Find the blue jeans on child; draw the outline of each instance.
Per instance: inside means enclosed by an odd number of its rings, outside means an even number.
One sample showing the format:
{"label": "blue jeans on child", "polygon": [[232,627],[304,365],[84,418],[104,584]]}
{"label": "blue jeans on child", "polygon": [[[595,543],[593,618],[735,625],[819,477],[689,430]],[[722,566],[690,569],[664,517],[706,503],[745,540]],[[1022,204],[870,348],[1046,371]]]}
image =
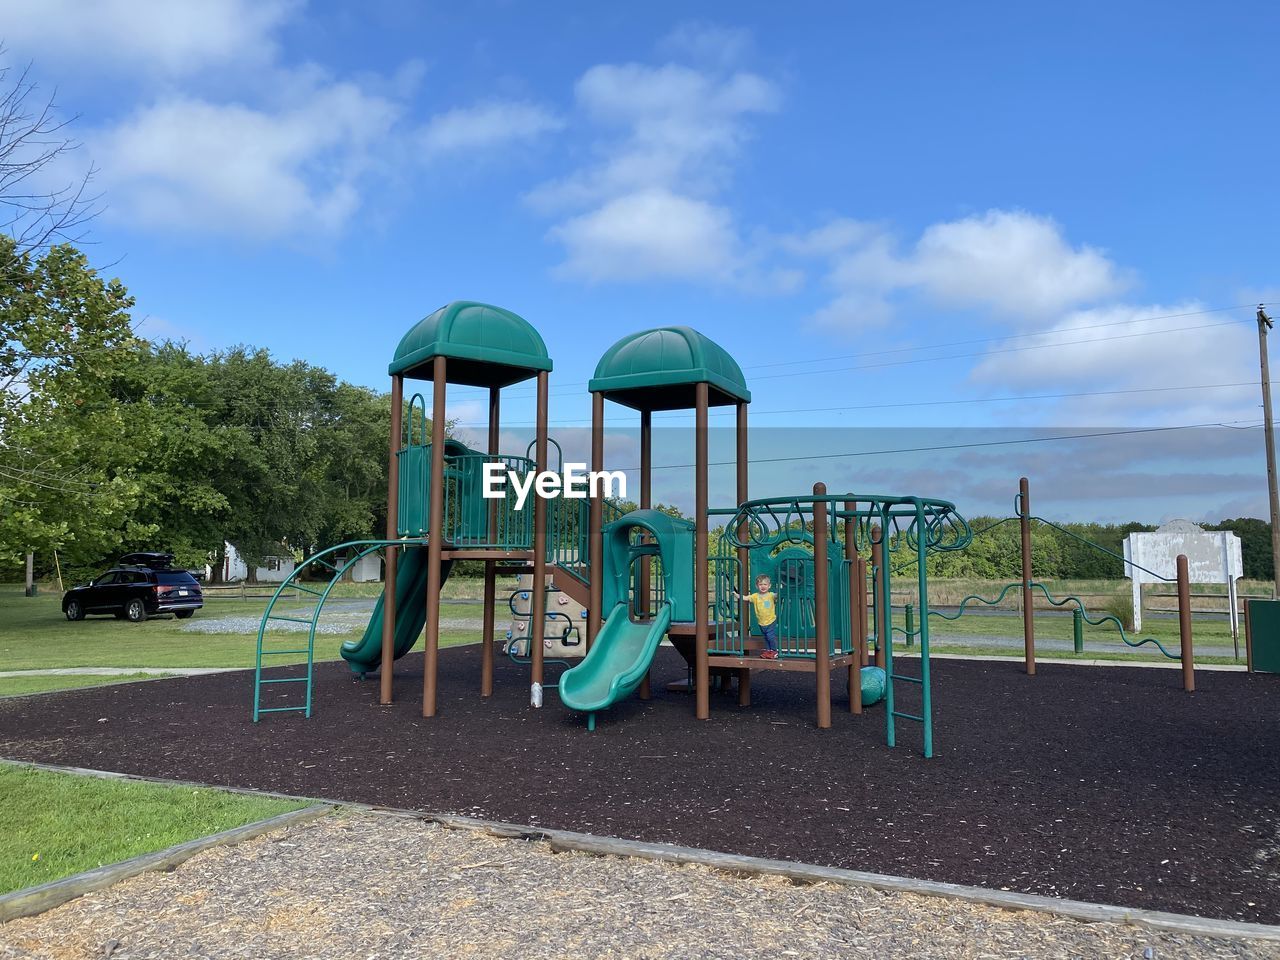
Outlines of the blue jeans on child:
{"label": "blue jeans on child", "polygon": [[760,629],[766,645],[766,649],[774,651],[778,650],[776,622],[766,625],[761,625]]}

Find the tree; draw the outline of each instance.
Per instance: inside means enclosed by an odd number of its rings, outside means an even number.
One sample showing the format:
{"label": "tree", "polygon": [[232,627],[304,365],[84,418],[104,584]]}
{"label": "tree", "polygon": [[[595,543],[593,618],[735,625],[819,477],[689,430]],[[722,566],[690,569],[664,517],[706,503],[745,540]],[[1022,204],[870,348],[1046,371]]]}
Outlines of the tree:
{"label": "tree", "polygon": [[129,470],[135,461],[119,406],[111,398],[110,385],[120,368],[137,361],[145,345],[131,332],[129,312],[134,302],[119,280],[104,280],[79,251],[63,244],[37,254],[19,250],[15,239],[0,234],[0,503],[0,561],[9,562],[30,551],[46,554],[60,548],[97,555],[122,540],[139,492]]}
{"label": "tree", "polygon": [[[12,68],[0,65],[0,228],[13,240],[13,247],[0,251],[6,258],[18,254],[39,252],[56,243],[76,243],[81,239],[84,226],[98,213],[97,198],[88,193],[94,172],[91,166],[80,178],[59,186],[44,186],[56,163],[80,146],[66,134],[72,119],[59,119],[53,98],[38,98],[36,84],[31,80],[29,66],[13,77]],[[0,46],[0,58],[6,52]]]}

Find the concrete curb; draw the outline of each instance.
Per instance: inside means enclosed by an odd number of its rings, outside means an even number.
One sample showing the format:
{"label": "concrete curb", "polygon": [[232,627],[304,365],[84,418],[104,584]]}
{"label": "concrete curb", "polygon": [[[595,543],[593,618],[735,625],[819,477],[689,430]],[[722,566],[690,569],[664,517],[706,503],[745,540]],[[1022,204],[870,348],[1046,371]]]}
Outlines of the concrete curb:
{"label": "concrete curb", "polygon": [[198,853],[217,846],[234,844],[273,831],[328,815],[335,809],[326,804],[288,812],[117,863],[107,865],[49,883],[0,896],[0,924],[42,913],[85,895],[148,871],[169,871]]}
{"label": "concrete curb", "polygon": [[[981,887],[731,854],[670,844],[601,837],[596,835],[447,814],[319,798],[318,805],[295,813],[318,816],[337,807],[433,823],[449,829],[466,830],[496,837],[548,843],[553,851],[606,856],[621,856],[681,864],[696,864],[742,876],[779,876],[803,883],[825,882],[963,901],[1008,910],[1034,911],[1081,921],[1129,924],[1193,935],[1280,943],[1280,926],[1218,919],[1011,892]],[[0,758],[0,763],[79,775],[216,789],[228,792],[284,799],[306,799],[280,793],[29,762]],[[4,918],[0,897],[0,922]]]}

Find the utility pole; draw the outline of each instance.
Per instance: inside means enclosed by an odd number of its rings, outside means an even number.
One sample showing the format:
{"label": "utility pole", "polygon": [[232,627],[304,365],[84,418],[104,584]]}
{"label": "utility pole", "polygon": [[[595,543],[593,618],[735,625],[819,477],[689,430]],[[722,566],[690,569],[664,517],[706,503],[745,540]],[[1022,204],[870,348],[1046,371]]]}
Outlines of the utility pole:
{"label": "utility pole", "polygon": [[1261,373],[1261,381],[1264,415],[1264,427],[1268,485],[1273,567],[1273,597],[1280,599],[1280,495],[1277,488],[1276,457],[1267,348],[1267,332],[1274,324],[1264,311],[1263,305],[1259,304],[1257,311]]}

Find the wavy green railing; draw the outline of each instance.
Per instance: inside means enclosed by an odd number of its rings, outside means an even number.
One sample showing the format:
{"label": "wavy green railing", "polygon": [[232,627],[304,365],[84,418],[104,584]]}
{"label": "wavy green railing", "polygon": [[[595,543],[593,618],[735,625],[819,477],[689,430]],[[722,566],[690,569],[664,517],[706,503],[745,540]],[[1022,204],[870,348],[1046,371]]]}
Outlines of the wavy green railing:
{"label": "wavy green railing", "polygon": [[[1171,660],[1181,660],[1181,655],[1171,654],[1155,637],[1148,637],[1135,641],[1129,638],[1121,620],[1113,614],[1107,614],[1095,619],[1090,617],[1082,600],[1077,596],[1069,595],[1060,600],[1055,599],[1042,582],[1031,581],[1029,585],[1032,589],[1038,589],[1049,603],[1056,607],[1061,607],[1074,603],[1085,622],[1093,626],[1100,626],[1108,622],[1114,623],[1122,641],[1128,646],[1136,648],[1149,643],[1155,645],[1164,657]],[[958,608],[954,615],[931,609],[928,614],[949,621],[959,620],[971,600],[989,607],[994,607],[1000,604],[1011,590],[1022,587],[1021,580],[1007,584],[995,599],[990,600],[977,595],[968,595],[962,599]]]}
{"label": "wavy green railing", "polygon": [[1170,654],[1156,638],[1150,637],[1135,641],[1129,639],[1122,623],[1119,618],[1111,614],[1107,614],[1097,619],[1090,618],[1082,600],[1074,596],[1067,596],[1060,601],[1055,600],[1043,583],[1031,581],[1030,588],[1038,588],[1048,602],[1057,607],[1061,607],[1074,602],[1086,623],[1095,626],[1099,626],[1109,621],[1114,623],[1122,641],[1128,646],[1136,648],[1148,643],[1154,644],[1160,651],[1163,656],[1171,660],[1181,660],[1181,656],[1177,654]]}

